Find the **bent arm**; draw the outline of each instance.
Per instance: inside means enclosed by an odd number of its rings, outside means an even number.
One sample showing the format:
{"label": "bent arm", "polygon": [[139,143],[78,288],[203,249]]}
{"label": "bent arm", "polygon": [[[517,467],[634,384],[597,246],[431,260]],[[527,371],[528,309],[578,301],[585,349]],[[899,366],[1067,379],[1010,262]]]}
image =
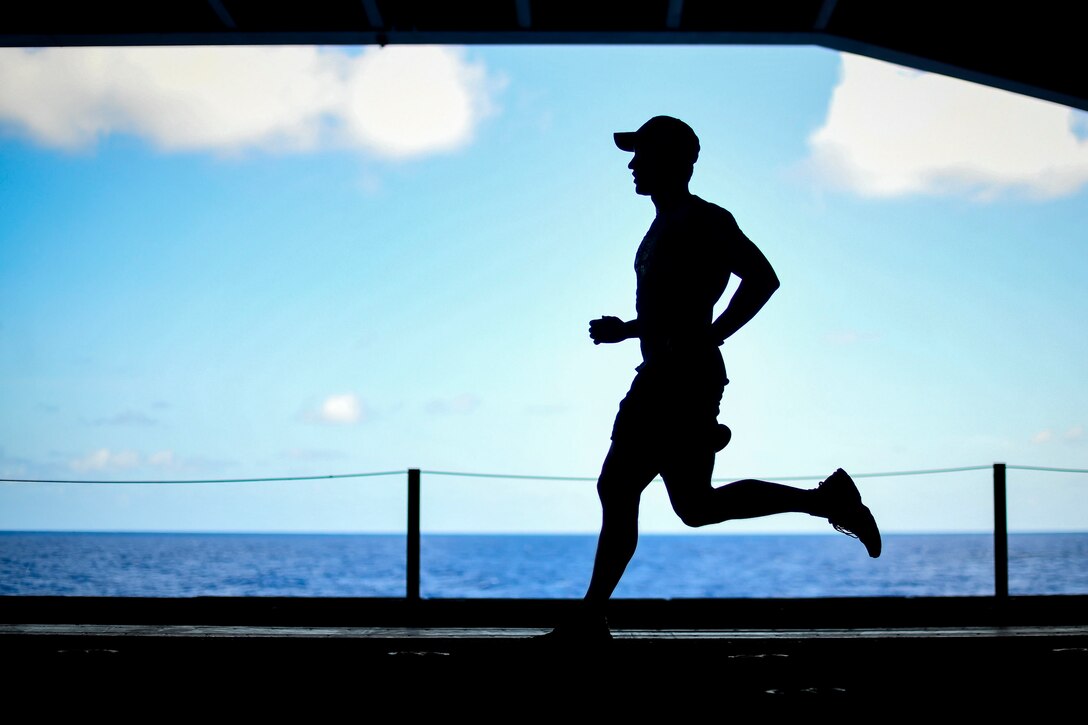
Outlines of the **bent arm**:
{"label": "bent arm", "polygon": [[753,318],[767,302],[779,285],[776,279],[773,283],[766,281],[757,282],[742,279],[741,283],[727,307],[712,325],[712,331],[713,339],[720,345]]}
{"label": "bent arm", "polygon": [[731,271],[741,279],[740,285],[724,311],[712,324],[713,339],[720,345],[752,319],[763,307],[781,284],[770,263],[758,248],[738,229],[738,238],[735,256]]}

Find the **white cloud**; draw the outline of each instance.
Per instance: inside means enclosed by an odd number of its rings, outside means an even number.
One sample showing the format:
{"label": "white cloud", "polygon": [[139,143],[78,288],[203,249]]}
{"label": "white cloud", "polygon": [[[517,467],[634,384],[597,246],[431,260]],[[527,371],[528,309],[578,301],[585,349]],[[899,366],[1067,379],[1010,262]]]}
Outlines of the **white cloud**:
{"label": "white cloud", "polygon": [[1053,437],[1053,433],[1050,429],[1046,429],[1033,434],[1030,439],[1033,444],[1043,444],[1049,442]]}
{"label": "white cloud", "polygon": [[90,453],[83,457],[70,461],[70,468],[80,472],[92,471],[115,470],[132,468],[138,466],[140,462],[140,455],[133,451],[112,451],[106,448],[101,448]]}
{"label": "white cloud", "polygon": [[470,62],[460,49],[425,46],[370,48],[354,54],[342,48],[213,46],[209,47],[155,47],[0,49],[0,120],[47,146],[74,149],[93,145],[100,137],[117,133],[136,134],[166,151],[195,150],[233,152],[254,148],[288,151],[349,147],[396,159],[455,149],[470,141],[479,121],[494,110],[493,96],[501,84],[481,63]]}
{"label": "white cloud", "polygon": [[147,461],[151,466],[165,467],[169,468],[174,467],[177,463],[176,457],[172,450],[164,450],[150,454]]}
{"label": "white cloud", "polygon": [[18,457],[7,457],[3,448],[0,448],[0,477],[20,478],[29,477],[31,471],[37,467],[35,463],[29,459]]}
{"label": "white cloud", "polygon": [[890,197],[917,194],[964,194],[983,200],[1010,191],[1039,199],[1073,194],[1088,181],[1088,142],[1078,130],[1085,122],[1085,115],[1068,107],[940,75],[915,71],[865,57],[843,54],[840,81],[833,93],[825,123],[810,136],[808,167],[822,178],[866,197]]}
{"label": "white cloud", "polygon": [[1084,426],[1079,424],[1071,427],[1065,434],[1065,439],[1068,441],[1076,441],[1082,439],[1084,435]]}
{"label": "white cloud", "polygon": [[457,148],[470,139],[477,120],[493,111],[491,95],[498,85],[489,78],[482,64],[469,64],[459,52],[446,48],[414,48],[399,47],[368,51],[359,62],[350,64],[346,72],[346,83],[342,90],[346,95],[345,120],[351,139],[391,156],[411,156],[431,151]]}
{"label": "white cloud", "polygon": [[360,422],[363,417],[363,405],[358,396],[352,393],[332,395],[326,398],[316,410],[311,412],[307,417],[312,420],[325,423],[336,424],[354,424]]}

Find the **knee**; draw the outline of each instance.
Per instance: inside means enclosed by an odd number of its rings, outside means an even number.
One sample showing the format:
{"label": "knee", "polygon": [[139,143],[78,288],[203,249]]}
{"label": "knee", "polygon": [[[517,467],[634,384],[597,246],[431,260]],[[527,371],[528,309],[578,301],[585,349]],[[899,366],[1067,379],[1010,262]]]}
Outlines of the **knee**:
{"label": "knee", "polygon": [[629,497],[625,495],[627,488],[622,480],[613,476],[603,475],[598,479],[597,488],[598,496],[603,506],[608,507],[621,504]]}
{"label": "knee", "polygon": [[673,502],[673,507],[675,512],[683,523],[689,527],[696,528],[709,525],[718,522],[710,514],[708,507],[701,505],[696,501],[684,501],[682,502]]}

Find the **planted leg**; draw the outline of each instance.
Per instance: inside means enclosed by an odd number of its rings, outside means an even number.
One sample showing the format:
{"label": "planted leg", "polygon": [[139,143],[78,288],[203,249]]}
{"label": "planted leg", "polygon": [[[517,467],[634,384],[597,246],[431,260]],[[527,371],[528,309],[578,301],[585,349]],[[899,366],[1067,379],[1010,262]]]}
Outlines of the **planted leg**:
{"label": "planted leg", "polygon": [[658,473],[651,462],[634,447],[614,443],[605,459],[597,488],[602,507],[602,522],[590,584],[585,598],[588,605],[595,610],[601,610],[613,593],[637,547],[639,509],[641,494]]}
{"label": "planted leg", "polygon": [[637,547],[639,506],[641,493],[657,474],[636,446],[613,443],[603,465],[597,486],[602,508],[602,523],[590,583],[580,608],[569,620],[539,638],[550,642],[579,644],[606,641],[611,639],[605,612],[607,604]]}

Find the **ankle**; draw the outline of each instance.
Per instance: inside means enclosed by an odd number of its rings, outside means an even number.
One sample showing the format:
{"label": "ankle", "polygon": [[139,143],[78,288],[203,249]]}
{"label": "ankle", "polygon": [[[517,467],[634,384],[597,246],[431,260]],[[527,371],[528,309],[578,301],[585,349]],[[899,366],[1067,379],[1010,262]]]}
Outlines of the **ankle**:
{"label": "ankle", "polygon": [[578,618],[589,621],[598,620],[604,620],[606,617],[606,609],[607,601],[601,601],[594,599],[587,598],[582,600],[577,610],[577,614]]}
{"label": "ankle", "polygon": [[828,518],[831,512],[831,506],[828,500],[827,491],[816,488],[804,491],[808,498],[806,512],[813,516],[821,518]]}

